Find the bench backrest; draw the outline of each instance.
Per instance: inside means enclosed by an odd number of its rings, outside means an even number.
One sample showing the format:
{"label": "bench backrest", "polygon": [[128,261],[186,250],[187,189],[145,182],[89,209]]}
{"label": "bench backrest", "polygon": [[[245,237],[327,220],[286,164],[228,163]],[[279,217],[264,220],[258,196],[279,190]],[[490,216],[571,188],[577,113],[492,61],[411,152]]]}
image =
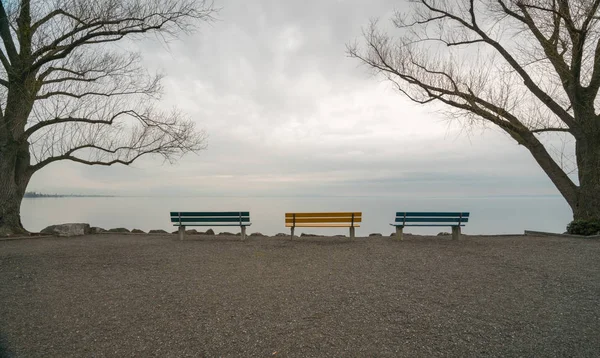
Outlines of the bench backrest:
{"label": "bench backrest", "polygon": [[240,225],[250,222],[249,211],[241,211],[239,212],[170,212],[171,222],[180,225],[188,225],[192,226],[197,224],[202,225],[231,223],[232,227],[238,223]]}
{"label": "bench backrest", "polygon": [[362,222],[362,212],[322,212],[308,213],[285,213],[285,220],[286,226],[296,226],[296,224],[308,224],[341,223],[348,223],[350,227],[355,225],[353,224]]}
{"label": "bench backrest", "polygon": [[420,223],[425,224],[430,223],[443,224],[447,223],[450,225],[460,225],[469,221],[469,212],[396,212],[395,223],[402,223],[402,225],[416,223]]}

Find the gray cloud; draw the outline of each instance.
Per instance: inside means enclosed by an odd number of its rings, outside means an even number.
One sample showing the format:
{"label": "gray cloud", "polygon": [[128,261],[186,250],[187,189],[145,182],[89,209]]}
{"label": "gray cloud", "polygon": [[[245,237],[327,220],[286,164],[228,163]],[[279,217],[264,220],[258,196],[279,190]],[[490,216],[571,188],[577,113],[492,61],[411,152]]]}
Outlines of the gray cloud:
{"label": "gray cloud", "polygon": [[387,84],[369,75],[368,69],[345,56],[345,45],[360,36],[362,27],[373,17],[387,19],[394,9],[405,4],[390,0],[368,1],[289,1],[264,0],[248,2],[225,0],[218,2],[222,9],[218,21],[203,27],[200,33],[165,44],[149,40],[125,45],[140,50],[149,69],[166,72],[163,106],[181,108],[209,133],[209,149],[197,155],[188,155],[173,167],[156,160],[143,160],[130,167],[95,168],[63,163],[48,167],[34,177],[30,189],[43,191],[106,193],[140,195],[436,195],[554,195],[558,193],[526,151],[498,132],[492,130],[468,136],[457,123],[447,123],[431,109],[417,106],[402,97]]}

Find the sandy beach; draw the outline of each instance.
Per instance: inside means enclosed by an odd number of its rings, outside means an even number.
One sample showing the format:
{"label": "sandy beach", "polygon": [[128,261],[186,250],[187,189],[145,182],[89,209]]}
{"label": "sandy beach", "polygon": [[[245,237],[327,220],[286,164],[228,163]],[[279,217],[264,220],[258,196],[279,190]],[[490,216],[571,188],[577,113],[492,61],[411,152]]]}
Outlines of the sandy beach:
{"label": "sandy beach", "polygon": [[497,356],[591,357],[600,352],[600,240],[529,236],[493,237],[466,236],[458,242],[445,237],[405,236],[404,242],[385,237],[357,238],[304,238],[291,241],[286,238],[253,237],[242,243],[238,237],[188,236],[186,241],[178,241],[175,235],[132,235],[106,234],[67,238],[42,238],[0,241],[0,357],[147,357],[252,356],[263,357],[384,356],[388,357]]}

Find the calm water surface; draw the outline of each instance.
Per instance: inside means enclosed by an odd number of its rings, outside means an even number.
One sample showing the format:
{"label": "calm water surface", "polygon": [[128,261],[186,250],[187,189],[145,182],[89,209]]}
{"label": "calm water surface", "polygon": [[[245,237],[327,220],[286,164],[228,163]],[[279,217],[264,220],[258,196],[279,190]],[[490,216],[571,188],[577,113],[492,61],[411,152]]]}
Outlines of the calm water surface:
{"label": "calm water surface", "polygon": [[[363,211],[363,225],[356,230],[359,237],[374,233],[390,234],[394,229],[389,225],[396,211],[471,211],[471,220],[462,231],[468,234],[499,234],[522,233],[525,229],[555,232],[563,232],[567,224],[572,218],[569,207],[560,196],[543,197],[437,198],[361,197],[156,197],[64,198],[24,198],[21,211],[23,224],[29,231],[38,231],[49,225],[72,222],[82,222],[108,229],[117,227],[136,228],[146,231],[152,229],[176,230],[170,225],[169,211],[250,211],[252,223],[249,232],[259,232],[269,235],[288,231],[284,225],[284,212],[321,211]],[[306,228],[299,231],[320,234],[347,234],[346,229]],[[436,228],[408,228],[406,232],[422,234],[434,234],[451,228],[440,227]],[[215,231],[239,231],[234,227],[216,227]]]}

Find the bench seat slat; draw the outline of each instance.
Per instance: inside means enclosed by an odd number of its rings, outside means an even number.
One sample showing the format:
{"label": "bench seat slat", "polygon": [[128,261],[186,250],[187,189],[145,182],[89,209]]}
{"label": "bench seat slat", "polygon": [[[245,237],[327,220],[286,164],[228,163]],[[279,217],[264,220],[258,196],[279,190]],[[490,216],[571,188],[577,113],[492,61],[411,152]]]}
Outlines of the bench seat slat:
{"label": "bench seat slat", "polygon": [[[250,223],[242,223],[242,225],[236,224],[229,224],[209,223],[196,223],[198,224],[192,223],[184,223],[184,226],[228,226],[228,227],[235,226],[249,226],[252,224]],[[181,226],[178,224],[173,224],[173,226]]]}
{"label": "bench seat slat", "polygon": [[251,220],[247,217],[227,217],[221,218],[191,217],[180,217],[182,218],[175,217],[171,217],[171,222],[180,222],[184,223],[191,222],[217,222],[221,223],[228,222],[235,223],[244,222],[248,222]]}
{"label": "bench seat slat", "polygon": [[347,217],[351,218],[353,214],[355,218],[363,216],[361,212],[310,212],[312,213],[306,212],[301,213],[285,213],[286,219],[291,218],[295,215],[296,218],[334,218]]}
{"label": "bench seat slat", "polygon": [[[296,223],[295,227],[341,227],[348,228],[352,226],[348,224],[338,224],[318,223]],[[290,223],[286,223],[285,227],[293,227],[294,225]],[[360,227],[360,225],[355,223],[354,227]]]}
{"label": "bench seat slat", "polygon": [[462,213],[462,217],[469,217],[470,212],[413,212],[396,212],[396,216],[399,217],[404,217],[405,213],[407,217],[460,217]]}
{"label": "bench seat slat", "polygon": [[180,214],[183,218],[189,216],[196,217],[239,217],[241,213],[241,217],[249,217],[249,211],[239,211],[237,212],[170,212],[170,216],[174,217],[178,217]]}
{"label": "bench seat slat", "polygon": [[285,223],[286,221],[286,224],[295,222],[296,224],[303,223],[342,223],[361,222],[361,217],[357,218],[355,217],[354,219],[350,218],[296,218],[295,220],[292,218],[286,218]]}
{"label": "bench seat slat", "polygon": [[401,217],[397,217],[394,222],[446,222],[450,223],[455,222],[468,222],[468,218],[462,217],[464,218],[426,218],[418,217],[420,218],[410,217],[403,218]]}
{"label": "bench seat slat", "polygon": [[398,223],[400,224],[389,224],[392,226],[398,226],[402,227],[408,226],[412,226],[431,227],[439,227],[458,226],[466,226],[462,224],[460,225],[442,224],[404,224]]}

